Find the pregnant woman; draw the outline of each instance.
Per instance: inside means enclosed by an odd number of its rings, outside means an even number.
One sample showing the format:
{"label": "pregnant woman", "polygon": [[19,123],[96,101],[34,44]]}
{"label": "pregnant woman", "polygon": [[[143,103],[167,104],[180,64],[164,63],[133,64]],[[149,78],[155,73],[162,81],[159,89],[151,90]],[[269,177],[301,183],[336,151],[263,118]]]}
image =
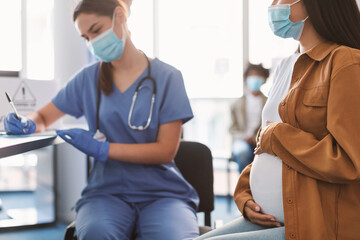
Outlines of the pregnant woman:
{"label": "pregnant woman", "polygon": [[[252,195],[255,201],[261,208],[261,212],[268,214],[274,217],[275,226],[279,226],[283,225],[284,221],[282,191],[282,161],[276,156],[266,153],[255,155],[250,174],[250,186]],[[279,115],[278,108],[279,104],[288,91],[290,84],[294,64],[300,54],[295,52],[295,54],[283,60],[279,65],[274,76],[274,82],[270,90],[268,99],[263,109],[262,116],[262,129],[266,129],[266,128],[270,122],[281,122],[281,119]]]}
{"label": "pregnant woman", "polygon": [[275,35],[285,38],[293,38],[300,41],[299,54],[295,54],[282,61],[274,77],[274,82],[267,102],[263,110],[262,128],[255,152],[256,156],[253,163],[243,170],[234,193],[234,199],[243,216],[236,220],[196,239],[250,240],[360,240],[360,234],[360,150],[359,146],[360,118],[360,12],[355,0],[274,0],[269,9],[269,24]]}

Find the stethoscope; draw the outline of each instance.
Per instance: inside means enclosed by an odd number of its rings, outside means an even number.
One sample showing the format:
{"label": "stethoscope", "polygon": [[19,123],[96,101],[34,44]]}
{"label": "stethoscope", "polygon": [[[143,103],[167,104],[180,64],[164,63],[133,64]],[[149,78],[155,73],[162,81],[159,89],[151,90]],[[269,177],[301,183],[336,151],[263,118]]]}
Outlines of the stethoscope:
{"label": "stethoscope", "polygon": [[[141,131],[146,130],[149,126],[151,122],[154,103],[155,103],[156,89],[156,84],[155,79],[151,77],[151,65],[149,60],[147,56],[143,53],[147,61],[147,75],[141,79],[137,85],[135,92],[132,99],[132,103],[130,109],[128,117],[128,125],[132,130],[136,130]],[[151,80],[153,87],[150,110],[148,118],[146,124],[143,126],[136,126],[131,123],[133,110],[134,108],[137,97],[142,87],[142,83],[147,80]],[[104,136],[99,130],[99,113],[101,97],[100,83],[98,80],[97,91],[97,96],[96,117],[96,128],[97,130],[95,135],[94,138],[99,138],[100,141]]]}

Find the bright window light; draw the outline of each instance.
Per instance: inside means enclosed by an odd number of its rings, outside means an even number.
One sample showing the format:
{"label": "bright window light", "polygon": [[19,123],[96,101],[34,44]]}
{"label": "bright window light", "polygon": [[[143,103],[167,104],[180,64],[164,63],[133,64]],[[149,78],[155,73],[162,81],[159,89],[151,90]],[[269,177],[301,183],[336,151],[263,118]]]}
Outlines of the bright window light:
{"label": "bright window light", "polygon": [[293,39],[285,39],[275,36],[269,26],[268,21],[268,8],[271,4],[271,1],[257,0],[249,0],[249,58],[250,62],[257,64],[262,63],[268,68],[275,67],[279,61],[281,59],[290,55],[295,52],[299,43]]}
{"label": "bright window light", "polygon": [[26,28],[27,38],[26,36],[27,43],[26,74],[26,78],[40,80],[52,80],[54,77],[54,61],[53,18],[54,0],[26,0]]}
{"label": "bright window light", "polygon": [[128,17],[128,22],[129,28],[131,32],[131,37],[133,42],[136,47],[144,52],[150,57],[154,57],[154,40],[153,7],[153,0],[134,0],[131,7],[131,14],[129,18]]}
{"label": "bright window light", "polygon": [[159,53],[160,59],[176,67],[182,72],[189,97],[192,98],[226,98],[237,97],[242,94],[243,42],[242,37],[242,26],[243,24],[242,13],[243,2],[238,0],[224,0],[220,1],[216,0],[159,0]]}
{"label": "bright window light", "polygon": [[22,60],[21,35],[21,0],[9,0],[11,1],[0,0],[0,28],[2,33],[0,39],[0,71],[20,71],[22,67]]}

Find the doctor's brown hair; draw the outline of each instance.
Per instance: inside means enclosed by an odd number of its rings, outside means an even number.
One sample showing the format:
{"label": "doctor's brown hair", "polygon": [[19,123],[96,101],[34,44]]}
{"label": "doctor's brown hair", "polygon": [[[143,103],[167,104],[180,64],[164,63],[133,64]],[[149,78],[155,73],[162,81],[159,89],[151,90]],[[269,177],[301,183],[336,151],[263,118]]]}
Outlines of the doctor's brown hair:
{"label": "doctor's brown hair", "polygon": [[317,33],[323,38],[329,41],[342,45],[358,49],[360,49],[360,12],[356,2],[356,0],[302,0],[309,15],[309,19]]}
{"label": "doctor's brown hair", "polygon": [[[73,21],[75,22],[77,18],[81,13],[90,14],[95,14],[99,16],[105,16],[113,18],[113,13],[115,8],[119,6],[123,8],[127,13],[127,8],[125,4],[122,0],[83,0],[77,5],[74,11],[73,16]],[[101,62],[99,78],[98,80],[100,89],[105,93],[103,94],[109,95],[114,90],[112,78],[113,79],[112,73],[113,67],[111,62]]]}

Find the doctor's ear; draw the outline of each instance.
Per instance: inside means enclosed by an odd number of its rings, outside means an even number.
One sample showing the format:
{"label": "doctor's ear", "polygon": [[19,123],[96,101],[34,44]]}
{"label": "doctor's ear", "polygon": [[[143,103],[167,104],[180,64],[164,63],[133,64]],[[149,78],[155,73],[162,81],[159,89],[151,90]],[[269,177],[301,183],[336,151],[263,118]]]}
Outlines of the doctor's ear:
{"label": "doctor's ear", "polygon": [[114,11],[115,11],[115,20],[120,20],[120,18],[122,23],[126,22],[127,18],[127,14],[125,9],[120,6],[117,6]]}

